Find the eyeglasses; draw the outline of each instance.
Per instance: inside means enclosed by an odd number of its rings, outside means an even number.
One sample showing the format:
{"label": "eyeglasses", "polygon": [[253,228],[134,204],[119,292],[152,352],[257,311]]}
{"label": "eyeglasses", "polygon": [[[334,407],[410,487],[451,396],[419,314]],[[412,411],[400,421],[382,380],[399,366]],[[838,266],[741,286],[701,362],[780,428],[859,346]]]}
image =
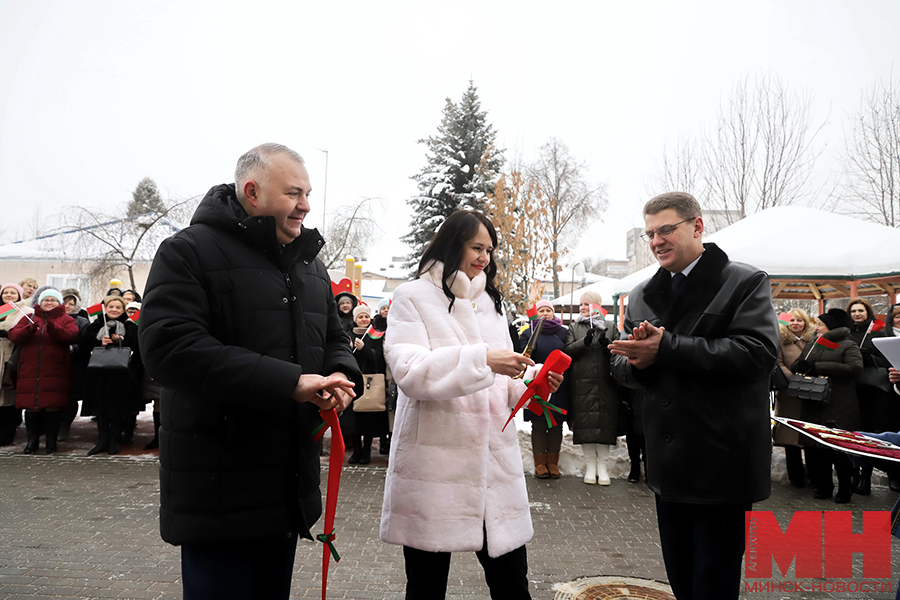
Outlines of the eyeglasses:
{"label": "eyeglasses", "polygon": [[665,239],[672,234],[676,230],[679,225],[693,220],[697,217],[692,217],[671,225],[664,225],[655,230],[647,231],[641,234],[641,238],[648,242],[653,240],[657,234],[658,235]]}

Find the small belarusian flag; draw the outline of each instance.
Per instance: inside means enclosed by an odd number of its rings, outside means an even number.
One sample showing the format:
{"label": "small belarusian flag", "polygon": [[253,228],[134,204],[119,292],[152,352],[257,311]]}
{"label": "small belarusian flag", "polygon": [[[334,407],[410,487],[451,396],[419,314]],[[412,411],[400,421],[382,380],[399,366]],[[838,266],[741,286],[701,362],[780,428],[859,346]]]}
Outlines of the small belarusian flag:
{"label": "small belarusian flag", "polygon": [[867,333],[871,333],[879,331],[885,328],[885,322],[879,319],[874,319],[868,328]]}
{"label": "small belarusian flag", "polygon": [[93,317],[102,313],[103,311],[103,303],[98,303],[90,306],[85,309],[89,316]]}
{"label": "small belarusian flag", "polygon": [[608,311],[598,304],[591,304],[591,310],[592,314],[596,314],[597,313],[601,314],[605,319],[606,315],[607,317]]}
{"label": "small belarusian flag", "polygon": [[140,311],[141,310],[138,310],[132,314],[129,318],[135,323],[137,324],[139,319]]}
{"label": "small belarusian flag", "polygon": [[374,328],[371,324],[366,333],[370,338],[376,340],[380,339],[385,335],[385,331],[380,331]]}
{"label": "small belarusian flag", "polygon": [[535,321],[538,317],[538,312],[536,306],[537,305],[532,305],[531,307],[527,309],[526,313],[530,321]]}
{"label": "small belarusian flag", "polygon": [[816,341],[815,344],[830,350],[834,350],[839,347],[839,343],[834,342],[825,338],[823,336],[819,336]]}
{"label": "small belarusian flag", "polygon": [[0,306],[0,320],[4,319],[11,314],[15,313],[17,309],[13,303],[9,302]]}
{"label": "small belarusian flag", "polygon": [[778,322],[786,326],[789,325],[792,315],[787,312],[783,312],[778,315]]}

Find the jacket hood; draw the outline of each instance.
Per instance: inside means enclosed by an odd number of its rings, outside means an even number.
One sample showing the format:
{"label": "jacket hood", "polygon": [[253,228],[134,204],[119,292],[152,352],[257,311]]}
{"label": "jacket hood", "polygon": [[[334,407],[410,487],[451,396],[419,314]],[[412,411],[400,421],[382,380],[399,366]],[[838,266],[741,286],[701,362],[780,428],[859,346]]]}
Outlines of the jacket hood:
{"label": "jacket hood", "polygon": [[198,206],[191,220],[191,225],[207,225],[233,235],[248,244],[271,256],[276,263],[292,264],[298,257],[308,261],[315,257],[324,245],[324,240],[317,230],[303,227],[300,236],[285,246],[283,253],[276,237],[274,216],[250,216],[237,200],[234,184],[221,184],[211,188]]}
{"label": "jacket hood", "polygon": [[849,327],[839,327],[828,331],[822,336],[830,341],[839,342],[845,339],[850,339],[851,335]]}

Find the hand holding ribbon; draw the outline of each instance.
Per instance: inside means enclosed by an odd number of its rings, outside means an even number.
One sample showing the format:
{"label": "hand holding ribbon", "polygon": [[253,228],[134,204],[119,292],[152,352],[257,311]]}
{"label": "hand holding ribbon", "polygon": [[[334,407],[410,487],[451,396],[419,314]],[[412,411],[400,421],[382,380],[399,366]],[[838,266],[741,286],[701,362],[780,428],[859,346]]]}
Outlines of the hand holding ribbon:
{"label": "hand holding ribbon", "polygon": [[549,377],[550,372],[561,374],[570,366],[572,358],[559,350],[554,350],[548,357],[537,376],[532,380],[512,411],[506,423],[502,429],[503,432],[517,412],[534,398],[536,407],[529,404],[529,409],[537,415],[544,415],[548,422],[557,423],[550,412],[553,411],[566,414],[564,410],[552,405],[548,402],[551,392]]}

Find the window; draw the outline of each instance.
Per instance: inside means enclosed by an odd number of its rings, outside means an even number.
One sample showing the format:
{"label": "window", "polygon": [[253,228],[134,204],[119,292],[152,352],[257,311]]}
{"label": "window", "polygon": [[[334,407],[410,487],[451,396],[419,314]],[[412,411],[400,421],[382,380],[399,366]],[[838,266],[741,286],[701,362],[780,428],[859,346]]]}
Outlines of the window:
{"label": "window", "polygon": [[68,288],[74,288],[79,291],[84,302],[91,297],[90,276],[79,274],[51,274],[47,276],[47,284],[55,287],[60,290]]}

